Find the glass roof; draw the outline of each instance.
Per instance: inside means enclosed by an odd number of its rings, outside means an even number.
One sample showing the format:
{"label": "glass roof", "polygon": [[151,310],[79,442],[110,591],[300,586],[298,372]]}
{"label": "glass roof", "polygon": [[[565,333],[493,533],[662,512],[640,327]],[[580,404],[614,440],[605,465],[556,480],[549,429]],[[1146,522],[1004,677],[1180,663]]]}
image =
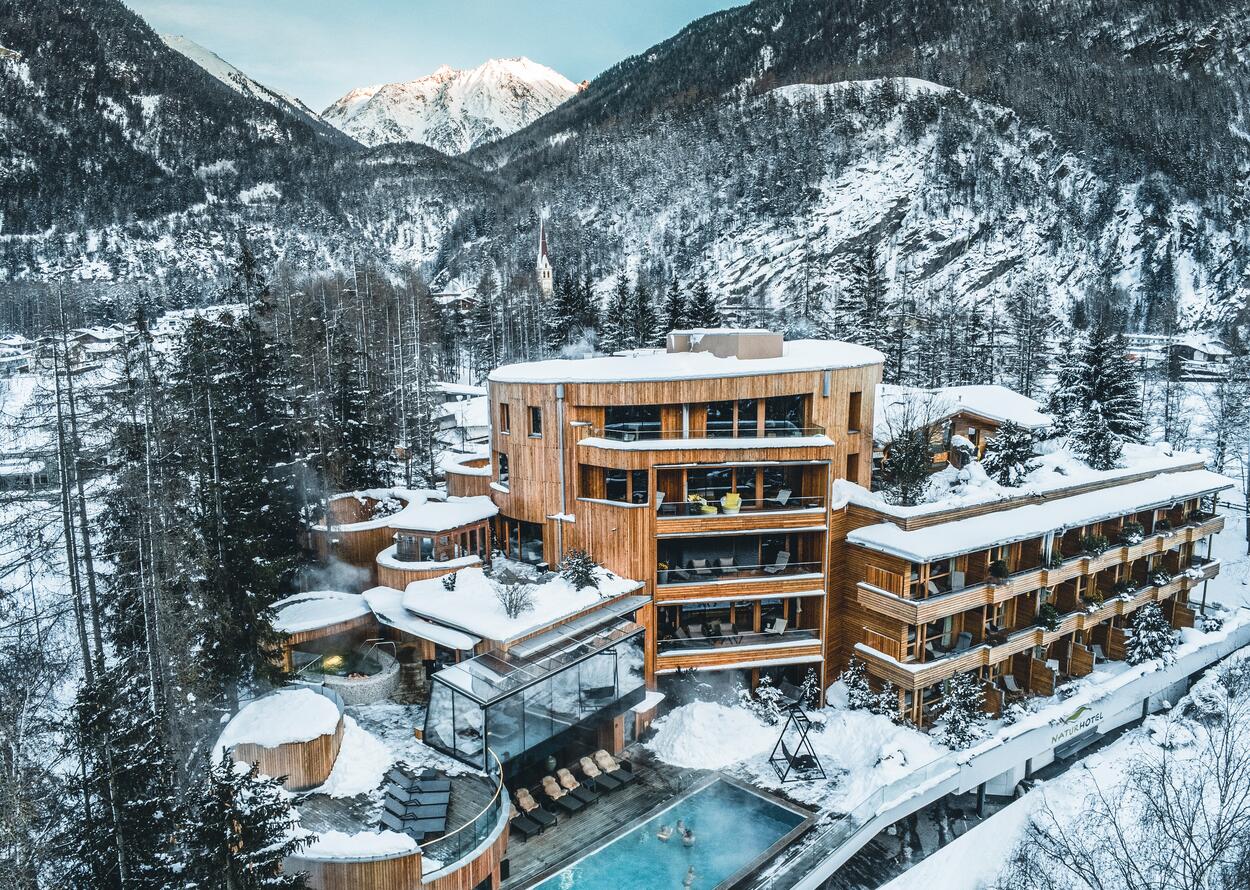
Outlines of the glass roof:
{"label": "glass roof", "polygon": [[432,680],[452,687],[484,705],[498,700],[570,667],[628,637],[643,631],[642,626],[630,620],[600,613],[594,613],[513,647],[507,651],[497,649],[445,668],[433,675]]}

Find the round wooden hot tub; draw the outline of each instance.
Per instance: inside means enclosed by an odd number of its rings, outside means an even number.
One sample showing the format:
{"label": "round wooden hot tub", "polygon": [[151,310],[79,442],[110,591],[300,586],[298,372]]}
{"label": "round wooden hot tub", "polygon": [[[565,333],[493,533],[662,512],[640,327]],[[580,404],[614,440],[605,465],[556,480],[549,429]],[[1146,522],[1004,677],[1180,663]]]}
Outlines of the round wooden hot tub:
{"label": "round wooden hot tub", "polygon": [[230,750],[236,761],[247,764],[256,763],[260,772],[273,777],[285,776],[284,787],[291,791],[303,791],[323,785],[329,776],[339,752],[343,733],[343,701],[333,690],[314,687],[289,687],[257,699],[243,707],[223,730],[217,746]]}

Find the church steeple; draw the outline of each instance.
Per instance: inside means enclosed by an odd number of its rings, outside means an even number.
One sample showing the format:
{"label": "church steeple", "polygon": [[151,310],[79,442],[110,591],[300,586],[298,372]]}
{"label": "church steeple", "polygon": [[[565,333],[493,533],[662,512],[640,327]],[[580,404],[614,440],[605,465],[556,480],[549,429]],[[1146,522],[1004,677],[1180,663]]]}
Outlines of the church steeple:
{"label": "church steeple", "polygon": [[553,269],[549,256],[544,223],[540,218],[540,229],[538,253],[536,267],[539,286],[544,295],[551,295],[554,289],[553,278]]}

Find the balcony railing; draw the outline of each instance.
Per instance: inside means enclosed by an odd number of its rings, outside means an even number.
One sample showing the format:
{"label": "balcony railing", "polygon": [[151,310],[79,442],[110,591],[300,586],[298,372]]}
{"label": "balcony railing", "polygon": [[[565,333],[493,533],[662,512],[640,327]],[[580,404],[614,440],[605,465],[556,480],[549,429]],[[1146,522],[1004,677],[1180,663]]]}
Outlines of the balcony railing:
{"label": "balcony railing", "polygon": [[[708,636],[689,634],[683,631],[677,636],[660,640],[658,650],[661,655],[674,653],[703,651],[742,646],[785,646],[819,640],[819,632],[809,629],[794,629],[777,632],[736,631],[733,627],[722,625],[721,634]],[[697,629],[692,625],[691,630]]]}
{"label": "balcony railing", "polygon": [[800,426],[788,423],[767,424],[762,432],[753,428],[711,428],[703,430],[663,430],[648,424],[615,424],[611,426],[591,429],[591,435],[620,442],[696,439],[722,439],[793,438],[820,436],[826,435],[826,429],[821,426]]}
{"label": "balcony railing", "polygon": [[741,565],[694,567],[660,569],[657,573],[657,585],[691,585],[740,580],[763,580],[809,574],[818,575],[823,573],[823,562],[783,562],[779,560],[769,565]]}
{"label": "balcony railing", "polygon": [[826,499],[822,496],[788,496],[784,501],[775,496],[755,499],[743,499],[739,508],[732,513],[726,511],[717,500],[709,500],[704,503],[688,501],[662,504],[658,511],[659,519],[736,515],[766,514],[811,509],[823,509]]}

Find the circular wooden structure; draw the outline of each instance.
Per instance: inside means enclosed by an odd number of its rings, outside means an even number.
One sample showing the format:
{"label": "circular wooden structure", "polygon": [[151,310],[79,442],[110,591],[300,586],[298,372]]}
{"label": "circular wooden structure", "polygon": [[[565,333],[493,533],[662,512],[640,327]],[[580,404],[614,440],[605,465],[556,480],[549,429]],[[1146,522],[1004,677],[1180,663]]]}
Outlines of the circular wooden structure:
{"label": "circular wooden structure", "polygon": [[[339,752],[344,728],[342,699],[333,691],[312,687],[283,689],[253,701],[240,710],[226,727],[219,745],[230,749],[234,760],[246,764],[257,764],[259,771],[268,776],[283,777],[283,787],[290,791],[304,791],[324,784],[331,772]],[[290,732],[290,717],[296,714],[306,715],[311,708],[322,711],[308,722],[311,738],[276,742],[284,727]],[[334,712],[334,721],[327,720],[326,705]],[[324,704],[308,696],[324,700]]]}
{"label": "circular wooden structure", "polygon": [[446,458],[444,465],[447,491],[450,496],[461,497],[489,495],[491,474],[489,455],[466,454],[456,459]]}

